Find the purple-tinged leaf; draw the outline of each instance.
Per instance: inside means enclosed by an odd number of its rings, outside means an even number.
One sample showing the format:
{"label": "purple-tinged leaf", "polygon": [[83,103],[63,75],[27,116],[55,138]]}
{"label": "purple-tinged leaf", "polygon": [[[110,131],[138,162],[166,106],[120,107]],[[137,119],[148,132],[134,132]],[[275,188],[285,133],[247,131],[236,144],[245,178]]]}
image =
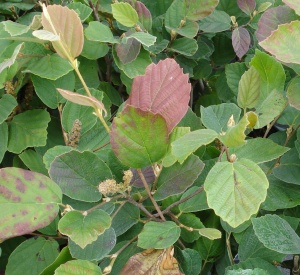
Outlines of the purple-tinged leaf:
{"label": "purple-tinged leaf", "polygon": [[278,25],[285,24],[297,19],[297,16],[293,10],[286,6],[280,6],[272,8],[263,13],[258,22],[258,27],[256,32],[256,36],[259,42],[263,41],[265,39],[270,36],[272,32],[278,28]]}
{"label": "purple-tinged leaf", "polygon": [[216,0],[205,0],[207,1],[199,0],[184,0],[186,8],[185,10],[187,18],[193,21],[197,21],[202,19],[210,15],[214,10],[220,1]]}
{"label": "purple-tinged leaf", "polygon": [[146,111],[156,114],[160,114],[167,122],[168,132],[170,133],[174,127],[178,124],[188,110],[188,104],[190,97],[191,86],[188,82],[189,78],[188,74],[184,74],[182,69],[178,65],[175,60],[168,58],[156,64],[152,64],[147,67],[145,75],[136,77],[133,82],[131,92],[129,98],[126,102],[126,106],[130,105],[140,109]]}
{"label": "purple-tinged leaf", "polygon": [[274,31],[268,38],[258,44],[273,55],[279,60],[286,63],[293,63],[300,64],[300,54],[299,50],[300,46],[300,21],[294,21],[287,24],[280,25],[277,30]]}
{"label": "purple-tinged leaf", "polygon": [[139,20],[142,24],[144,28],[148,31],[150,31],[152,27],[152,17],[150,12],[146,6],[145,5],[145,4],[139,1],[137,1],[135,5],[135,8],[137,12],[139,19]]}
{"label": "purple-tinged leaf", "polygon": [[248,15],[249,15],[255,10],[256,4],[255,0],[237,0],[237,3],[239,7],[242,11]]}
{"label": "purple-tinged leaf", "polygon": [[250,44],[251,40],[250,34],[249,34],[248,30],[243,27],[239,27],[235,29],[232,34],[232,43],[234,50],[236,54],[239,58],[240,59],[246,54],[249,49]]}
{"label": "purple-tinged leaf", "polygon": [[128,40],[127,38],[126,44],[122,43],[120,44],[116,44],[115,49],[118,56],[120,60],[123,64],[126,64],[131,62],[135,60],[140,52],[141,47],[141,43],[137,41],[137,40],[133,38],[129,38]]}
{"label": "purple-tinged leaf", "polygon": [[162,159],[167,152],[168,142],[168,131],[165,119],[159,114],[154,114],[149,111],[144,111],[135,107],[127,105],[120,115],[113,120],[110,136],[111,145],[114,153],[124,165],[134,168],[141,168],[146,167]]}
{"label": "purple-tinged leaf", "polygon": [[294,10],[295,10],[295,11],[299,16],[300,14],[300,0],[282,0],[285,4]]}
{"label": "purple-tinged leaf", "polygon": [[[148,184],[152,184],[156,178],[154,173],[152,165],[147,167],[141,169],[141,170]],[[129,169],[132,171],[133,175],[133,176],[131,180],[130,185],[131,185],[138,188],[144,188],[144,185],[137,171],[137,169],[131,169],[133,168]]]}
{"label": "purple-tinged leaf", "polygon": [[11,237],[23,235],[44,227],[51,223],[57,215],[59,209],[58,204],[61,203],[62,193],[59,187],[49,178],[41,174],[23,169],[9,167],[11,168],[6,168],[0,169],[0,198],[1,212],[0,235],[0,240],[2,241]]}

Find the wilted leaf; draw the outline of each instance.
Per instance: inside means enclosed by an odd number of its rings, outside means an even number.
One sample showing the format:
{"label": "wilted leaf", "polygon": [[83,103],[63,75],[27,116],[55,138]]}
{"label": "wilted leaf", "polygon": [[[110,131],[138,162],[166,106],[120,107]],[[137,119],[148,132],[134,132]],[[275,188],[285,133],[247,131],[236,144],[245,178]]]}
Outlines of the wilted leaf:
{"label": "wilted leaf", "polygon": [[84,41],[83,28],[81,21],[78,15],[75,11],[63,6],[59,5],[51,5],[47,6],[43,5],[42,22],[43,28],[48,31],[60,37],[60,41],[52,41],[52,44],[57,53],[62,57],[68,59],[74,60],[78,56],[79,56],[82,50]]}
{"label": "wilted leaf", "polygon": [[138,15],[135,9],[128,3],[122,3],[115,3],[111,5],[112,9],[112,13],[114,18],[123,25],[127,27],[133,27],[138,21]]}
{"label": "wilted leaf", "polygon": [[289,103],[291,106],[299,110],[300,110],[300,77],[295,77],[290,83],[287,90],[287,95]]}
{"label": "wilted leaf", "polygon": [[215,213],[219,216],[231,226],[235,228],[247,220],[258,211],[260,204],[265,200],[269,184],[265,174],[258,165],[251,161],[246,159],[241,159],[232,163],[228,162],[218,162],[209,172],[205,181],[204,186],[207,196],[207,201],[210,208],[214,209]]}
{"label": "wilted leaf", "polygon": [[32,35],[42,40],[52,41],[56,41],[60,40],[60,37],[57,35],[49,31],[43,30],[37,30],[33,32],[32,31]]}
{"label": "wilted leaf", "polygon": [[271,35],[271,33],[277,29],[279,25],[283,24],[288,23],[294,20],[297,20],[297,16],[293,10],[286,6],[278,6],[269,9],[262,14],[258,22],[258,27],[256,32],[256,36],[259,42],[263,41],[265,39]]}
{"label": "wilted leaf", "polygon": [[62,195],[60,188],[49,178],[41,174],[13,167],[0,169],[0,201],[2,212],[2,216],[0,228],[0,238],[2,241],[9,238],[26,234],[47,226],[57,215],[59,209],[58,204],[61,203]]}
{"label": "wilted leaf", "polygon": [[255,0],[237,0],[237,3],[239,7],[242,11],[248,15],[249,15],[255,10],[256,4]]}
{"label": "wilted leaf", "polygon": [[162,250],[158,250],[148,249],[141,253],[136,254],[132,256],[123,268],[120,275],[136,275],[137,270],[141,275],[183,275],[179,269],[177,260],[173,256],[174,252],[174,248],[170,246],[170,248]]}
{"label": "wilted leaf", "polygon": [[162,200],[172,195],[182,194],[186,189],[192,185],[202,171],[204,167],[204,163],[195,155],[190,155],[182,164],[176,163],[170,167],[164,168],[162,170],[157,181],[158,189],[154,195],[154,199],[158,201]]}
{"label": "wilted leaf", "polygon": [[159,114],[166,120],[169,134],[174,127],[178,124],[187,111],[190,97],[191,86],[188,82],[189,78],[187,74],[182,74],[184,73],[174,59],[166,59],[156,64],[152,64],[147,67],[145,75],[136,77],[133,82],[131,92],[129,98],[126,102],[126,105],[131,105],[144,111],[148,111],[155,114]]}
{"label": "wilted leaf", "polygon": [[300,21],[297,20],[290,23],[284,24],[278,26],[277,30],[273,31],[271,35],[258,44],[273,55],[279,60],[283,62],[300,64],[300,55],[298,50],[300,46]]}
{"label": "wilted leaf", "polygon": [[138,236],[138,241],[137,245],[142,248],[147,249],[153,248],[156,249],[162,249],[167,248],[174,244],[179,238],[181,229],[174,222],[170,221],[162,222],[163,223],[150,221],[144,225],[142,232]]}
{"label": "wilted leaf", "polygon": [[232,34],[232,43],[234,50],[236,54],[240,59],[246,54],[249,49],[251,38],[249,33],[247,29],[243,27],[239,27],[235,29],[234,30]]}
{"label": "wilted leaf", "polygon": [[237,100],[238,106],[242,108],[251,108],[255,107],[255,106],[258,101],[260,93],[260,75],[258,71],[253,67],[249,67],[251,68],[243,74],[239,83],[239,88]]}
{"label": "wilted leaf", "polygon": [[106,229],[110,227],[111,223],[111,219],[109,215],[105,211],[97,209],[90,213],[84,214],[76,211],[72,211],[65,214],[60,220],[58,226],[59,231],[63,234],[68,236],[77,244],[82,248],[84,248],[89,244],[97,240],[98,236],[102,234]]}
{"label": "wilted leaf", "polygon": [[144,111],[138,108],[127,105],[127,106],[118,117],[115,118],[112,124],[112,131],[110,132],[112,149],[121,162],[130,167],[135,168],[142,168],[150,165],[162,159],[166,153],[168,144],[168,134],[166,122],[162,116],[158,114],[154,114],[148,111]]}
{"label": "wilted leaf", "polygon": [[99,101],[99,100],[92,96],[85,96],[78,93],[73,92],[57,88],[57,90],[63,97],[72,102],[81,105],[86,106],[90,106],[101,110],[104,111],[105,115],[107,115],[107,112],[102,102]]}
{"label": "wilted leaf", "polygon": [[271,215],[267,214],[267,215],[257,218],[253,218],[252,222],[255,233],[259,240],[263,243],[265,247],[283,254],[300,254],[300,238],[292,228],[288,222],[276,215]]}

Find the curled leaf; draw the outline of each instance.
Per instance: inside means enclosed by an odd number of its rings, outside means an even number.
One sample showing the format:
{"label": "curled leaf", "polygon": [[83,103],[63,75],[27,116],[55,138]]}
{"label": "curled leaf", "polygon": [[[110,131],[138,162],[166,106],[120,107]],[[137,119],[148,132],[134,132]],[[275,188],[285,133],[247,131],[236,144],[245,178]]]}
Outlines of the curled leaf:
{"label": "curled leaf", "polygon": [[104,111],[106,117],[107,113],[107,112],[102,102],[101,102],[96,98],[92,96],[90,97],[78,94],[78,93],[73,92],[57,88],[57,91],[66,99],[74,103],[85,106],[90,106],[101,110]]}

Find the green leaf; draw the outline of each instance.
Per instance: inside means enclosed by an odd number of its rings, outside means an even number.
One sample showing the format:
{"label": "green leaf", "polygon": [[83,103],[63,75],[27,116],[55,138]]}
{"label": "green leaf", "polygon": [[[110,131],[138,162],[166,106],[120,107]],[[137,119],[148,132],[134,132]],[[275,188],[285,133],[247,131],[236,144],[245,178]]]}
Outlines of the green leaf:
{"label": "green leaf", "polygon": [[117,43],[118,41],[113,37],[113,33],[111,31],[109,27],[97,21],[91,21],[89,24],[89,25],[85,30],[84,32],[87,39],[93,41],[102,42],[113,43]]}
{"label": "green leaf", "polygon": [[49,265],[53,262],[58,255],[58,251],[59,245],[55,240],[47,240],[43,238],[38,237],[37,239],[33,238],[27,240],[20,244],[12,253],[9,258],[8,263],[6,267],[5,274],[10,275],[16,274],[33,275],[38,275]]}
{"label": "green leaf", "polygon": [[44,104],[48,106],[48,107],[52,109],[56,109],[57,108],[59,103],[64,103],[65,99],[57,92],[57,88],[60,88],[68,90],[74,90],[75,86],[75,77],[73,72],[71,72],[61,77],[56,80],[51,80],[43,78],[40,77],[35,75],[31,75],[31,79],[33,83],[35,91]]}
{"label": "green leaf", "polygon": [[2,161],[4,156],[6,151],[7,151],[8,137],[8,127],[7,123],[3,122],[5,123],[0,124],[0,145],[1,143],[0,150],[0,164]]}
{"label": "green leaf", "polygon": [[155,200],[160,201],[170,196],[179,194],[183,193],[186,189],[192,185],[199,175],[204,168],[204,164],[199,158],[194,155],[190,155],[182,164],[176,163],[168,168],[163,168],[158,178],[157,183],[158,188],[156,192],[153,196]]}
{"label": "green leaf", "polygon": [[6,120],[13,110],[18,104],[16,100],[12,95],[8,94],[4,94],[0,100],[0,124],[1,124]]}
{"label": "green leaf", "polygon": [[219,1],[217,0],[201,1],[203,0],[187,0],[189,1],[185,1],[186,5],[186,14],[187,18],[191,20],[196,21],[200,20],[206,17],[213,12]]}
{"label": "green leaf", "polygon": [[225,132],[226,132],[227,128],[228,128],[227,124],[232,115],[234,121],[239,121],[241,110],[238,106],[232,103],[223,103],[219,105],[211,105],[205,109],[202,105],[200,109],[201,113],[201,119],[203,124],[206,128],[211,129],[218,133]]}
{"label": "green leaf", "polygon": [[50,177],[60,186],[64,194],[74,199],[84,201],[92,202],[99,201],[102,197],[100,192],[98,190],[98,184],[102,181],[113,178],[111,172],[108,166],[95,154],[89,151],[81,152],[73,150],[64,154],[57,156],[50,166],[49,173]]}
{"label": "green leaf", "polygon": [[75,2],[68,4],[68,8],[73,10],[77,13],[80,18],[81,22],[84,22],[91,14],[93,10],[88,6],[79,2]]}
{"label": "green leaf", "polygon": [[275,177],[285,182],[291,183],[293,184],[300,185],[300,168],[299,170],[300,165],[300,161],[298,151],[294,148],[288,152],[280,159],[280,163],[279,166],[278,166],[273,169],[273,173]]}
{"label": "green leaf", "polygon": [[300,20],[296,20],[289,23],[279,25],[277,29],[271,33],[271,35],[258,44],[264,49],[269,52],[282,62],[289,63],[293,63],[300,64],[300,56],[298,50],[297,50],[300,44],[300,40],[298,39],[300,32]]}
{"label": "green leaf", "polygon": [[29,26],[20,24],[9,20],[5,21],[1,23],[4,25],[5,32],[6,31],[12,36],[16,36],[27,33],[29,30],[30,29]]}
{"label": "green leaf", "polygon": [[241,269],[229,270],[224,274],[229,275],[266,275],[271,274],[267,271],[262,269],[256,268],[252,269]]}
{"label": "green leaf", "polygon": [[55,271],[54,275],[81,275],[85,274],[92,275],[103,275],[99,266],[91,262],[84,260],[73,260],[65,263],[59,266]]}
{"label": "green leaf", "polygon": [[196,52],[198,48],[198,45],[195,39],[192,39],[184,37],[183,38],[179,38],[174,41],[171,45],[169,49],[172,51],[179,53],[186,56],[193,56]]}
{"label": "green leaf", "polygon": [[140,218],[140,209],[135,206],[129,203],[125,203],[121,208],[120,210],[115,210],[119,212],[117,212],[112,221],[112,226],[115,230],[116,236],[119,236],[128,231],[133,225],[137,224]]}
{"label": "green leaf", "polygon": [[133,27],[138,21],[138,15],[135,9],[128,3],[116,3],[111,5],[112,9],[112,13],[114,18],[123,25],[127,27]]}
{"label": "green leaf", "polygon": [[277,90],[280,92],[284,90],[285,78],[285,73],[283,67],[280,63],[276,61],[276,59],[270,56],[266,53],[260,51],[256,49],[255,54],[250,63],[251,67],[252,66],[259,72],[261,80],[261,90],[260,94],[259,103],[265,100],[270,94],[273,90]]}
{"label": "green leaf", "polygon": [[247,220],[258,211],[260,204],[265,200],[269,184],[264,172],[260,169],[258,165],[251,161],[246,159],[241,159],[232,163],[228,162],[218,162],[209,172],[205,181],[204,186],[207,196],[207,201],[210,208],[214,209],[215,213],[219,216],[231,226],[235,228]]}
{"label": "green leaf", "polygon": [[142,231],[138,236],[138,241],[137,245],[142,248],[145,249],[155,248],[156,249],[164,249],[169,247],[175,243],[178,239],[180,235],[180,229],[174,222],[168,221],[160,223],[151,221],[146,223]]}
{"label": "green leaf", "polygon": [[289,103],[291,106],[299,110],[300,110],[300,95],[299,90],[300,86],[300,77],[296,77],[294,78],[293,78],[288,87],[287,91],[287,95]]}
{"label": "green leaf", "polygon": [[106,43],[94,41],[92,41],[85,39],[83,49],[81,55],[82,56],[88,59],[95,60],[105,56],[109,51],[109,47]]}
{"label": "green leaf", "polygon": [[129,38],[133,38],[135,39],[145,46],[148,47],[153,46],[156,41],[157,38],[154,36],[148,33],[144,32],[135,32],[127,36],[122,39],[122,42],[126,42]]}
{"label": "green leaf", "polygon": [[178,250],[175,255],[180,265],[181,270],[183,271],[185,275],[190,275],[199,274],[201,270],[202,264],[202,260],[199,254],[196,250],[188,248],[187,248],[183,250]]}
{"label": "green leaf", "polygon": [[230,148],[229,152],[231,153],[229,154],[235,154],[238,159],[246,158],[258,164],[259,163],[267,162],[275,159],[286,153],[286,152],[290,150],[290,148],[285,147],[281,146],[269,139],[263,138],[256,138],[248,140],[246,144],[239,147],[234,148]]}
{"label": "green leaf", "polygon": [[46,145],[47,133],[47,126],[50,120],[50,116],[48,112],[44,110],[40,110],[36,109],[36,110],[27,111],[18,115],[14,116],[13,120],[9,124],[9,131],[10,133],[8,143],[8,151],[15,153],[19,153],[28,147],[38,146],[42,146]]}
{"label": "green leaf", "polygon": [[297,185],[292,184],[288,184],[278,179],[273,175],[269,175],[268,178],[270,185],[265,202],[262,204],[261,208],[268,211],[275,211],[278,209],[283,209],[297,207],[295,206],[300,205],[300,193],[299,186]]}
{"label": "green leaf", "polygon": [[180,238],[182,238],[185,242],[190,243],[192,243],[201,237],[201,236],[197,230],[197,229],[201,229],[205,228],[205,227],[201,221],[196,215],[191,213],[186,213],[188,214],[183,214],[178,217],[178,220],[184,225],[191,228],[196,229],[192,231],[188,231],[187,229],[183,228],[181,228],[181,234]]}
{"label": "green leaf", "polygon": [[258,115],[258,119],[257,123],[255,126],[256,130],[265,126],[269,123],[276,117],[285,109],[287,101],[284,95],[276,90],[273,90],[273,91],[269,93],[267,97],[261,100],[259,100],[259,102],[256,107],[255,113]]}
{"label": "green leaf", "polygon": [[206,145],[212,142],[216,139],[218,135],[217,134],[214,130],[206,129],[201,129],[189,133],[176,140],[171,144],[172,148],[172,153],[180,163],[183,163],[187,158],[190,155],[203,145]]}
{"label": "green leaf", "polygon": [[118,117],[115,118],[112,124],[111,141],[112,149],[121,162],[126,165],[133,168],[142,168],[150,165],[162,159],[167,152],[168,140],[168,131],[166,122],[162,116],[158,114],[154,114],[150,112],[140,110],[131,106],[127,106]]}
{"label": "green leaf", "polygon": [[60,265],[65,263],[73,259],[69,251],[69,249],[66,245],[60,252],[58,256],[52,264],[50,265],[45,269],[38,275],[45,275],[54,274],[55,271]]}
{"label": "green leaf", "polygon": [[20,44],[15,48],[13,53],[11,57],[7,59],[6,59],[1,63],[0,64],[0,73],[5,69],[10,67],[14,64],[19,53],[21,49],[24,44],[25,43],[22,43]]}
{"label": "green leaf", "polygon": [[300,237],[296,233],[291,227],[288,222],[276,215],[271,215],[267,214],[267,215],[257,218],[253,218],[252,222],[255,233],[259,240],[263,243],[265,247],[283,254],[300,254]]}
{"label": "green leaf", "polygon": [[239,83],[238,95],[237,100],[238,106],[242,108],[251,108],[255,107],[257,102],[259,98],[260,90],[260,75],[257,70],[253,67],[249,67],[251,68],[243,74]]}
{"label": "green leaf", "polygon": [[227,82],[228,85],[235,95],[238,95],[238,89],[240,80],[242,76],[246,71],[247,70],[247,66],[243,63],[236,62],[234,63],[226,64],[225,67],[225,71]]}
{"label": "green leaf", "polygon": [[129,63],[125,64],[122,63],[117,55],[115,48],[113,46],[112,52],[114,60],[118,68],[124,72],[126,76],[127,76],[132,79],[133,78],[139,75],[141,75],[145,74],[146,68],[146,67],[152,63],[150,56],[148,51],[147,51],[142,48],[141,49],[139,54],[135,60]]}
{"label": "green leaf", "polygon": [[[251,112],[245,114],[239,122],[235,126],[235,122],[230,119],[228,122],[228,129],[224,132],[220,133],[219,138],[220,141],[225,145],[230,148],[232,148],[240,146],[246,143],[245,139],[246,137],[245,133],[244,133],[246,130],[248,125],[251,124],[251,116],[255,115],[254,116],[255,121],[256,123],[257,118],[255,113]],[[232,122],[233,126],[229,126]]]}
{"label": "green leaf", "polygon": [[[206,195],[204,191],[203,191],[184,202],[179,205],[179,211],[183,213],[196,212],[208,209],[208,207],[206,199]],[[198,190],[199,190],[199,187],[195,186],[193,186],[184,193],[181,197],[181,199],[183,199],[194,193]]]}
{"label": "green leaf", "polygon": [[1,183],[0,187],[1,191],[0,203],[2,206],[2,222],[0,226],[0,239],[3,240],[11,237],[33,232],[37,229],[47,226],[56,216],[59,209],[57,204],[61,203],[62,195],[60,188],[49,178],[41,174],[18,168],[9,167],[0,169],[0,175]]}
{"label": "green leaf", "polygon": [[24,151],[19,155],[19,157],[28,168],[32,171],[40,173],[46,175],[48,174],[44,164],[41,156],[36,152],[33,150],[29,149]]}
{"label": "green leaf", "polygon": [[56,54],[52,54],[54,55],[49,55],[39,59],[35,60],[34,59],[28,64],[26,68],[23,72],[26,73],[31,73],[42,78],[50,79],[51,80],[55,80],[67,74],[71,71],[73,70],[73,69],[70,63],[67,59],[62,58]]}
{"label": "green leaf", "polygon": [[200,235],[207,238],[211,240],[220,239],[222,235],[220,231],[214,228],[201,228],[203,229],[199,229],[198,231]]}
{"label": "green leaf", "polygon": [[214,10],[210,15],[203,19],[199,22],[199,26],[202,31],[212,33],[223,32],[221,31],[229,30],[231,27],[231,19],[229,15],[225,12],[224,11]]}
{"label": "green leaf", "polygon": [[109,215],[105,211],[97,209],[89,213],[81,213],[76,211],[72,211],[65,214],[60,220],[58,226],[59,231],[63,234],[66,235],[83,249],[89,244],[90,244],[97,240],[100,235],[104,233],[105,230],[111,226],[111,219]]}
{"label": "green leaf", "polygon": [[88,245],[83,249],[73,241],[70,238],[68,246],[70,250],[70,252],[73,258],[92,261],[98,261],[104,258],[112,249],[115,246],[116,242],[116,236],[114,231],[111,227],[106,230],[97,239],[97,240]]}
{"label": "green leaf", "polygon": [[69,146],[60,145],[56,145],[58,146],[55,146],[46,151],[46,152],[43,157],[43,161],[47,170],[49,169],[51,164],[54,160],[58,156],[71,151],[73,148]]}

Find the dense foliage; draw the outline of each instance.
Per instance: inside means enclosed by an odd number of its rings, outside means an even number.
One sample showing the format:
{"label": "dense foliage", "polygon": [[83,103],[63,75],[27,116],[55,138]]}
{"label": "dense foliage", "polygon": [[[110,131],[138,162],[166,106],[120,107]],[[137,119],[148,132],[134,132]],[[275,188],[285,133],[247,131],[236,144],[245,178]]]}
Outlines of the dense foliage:
{"label": "dense foliage", "polygon": [[8,0],[0,3],[0,199],[1,212],[0,233],[0,270],[8,275],[89,274],[162,274],[166,275],[227,274],[282,274],[278,265],[299,274],[300,234],[300,129],[300,76],[300,0],[278,0],[140,0],[85,0],[63,1]]}

